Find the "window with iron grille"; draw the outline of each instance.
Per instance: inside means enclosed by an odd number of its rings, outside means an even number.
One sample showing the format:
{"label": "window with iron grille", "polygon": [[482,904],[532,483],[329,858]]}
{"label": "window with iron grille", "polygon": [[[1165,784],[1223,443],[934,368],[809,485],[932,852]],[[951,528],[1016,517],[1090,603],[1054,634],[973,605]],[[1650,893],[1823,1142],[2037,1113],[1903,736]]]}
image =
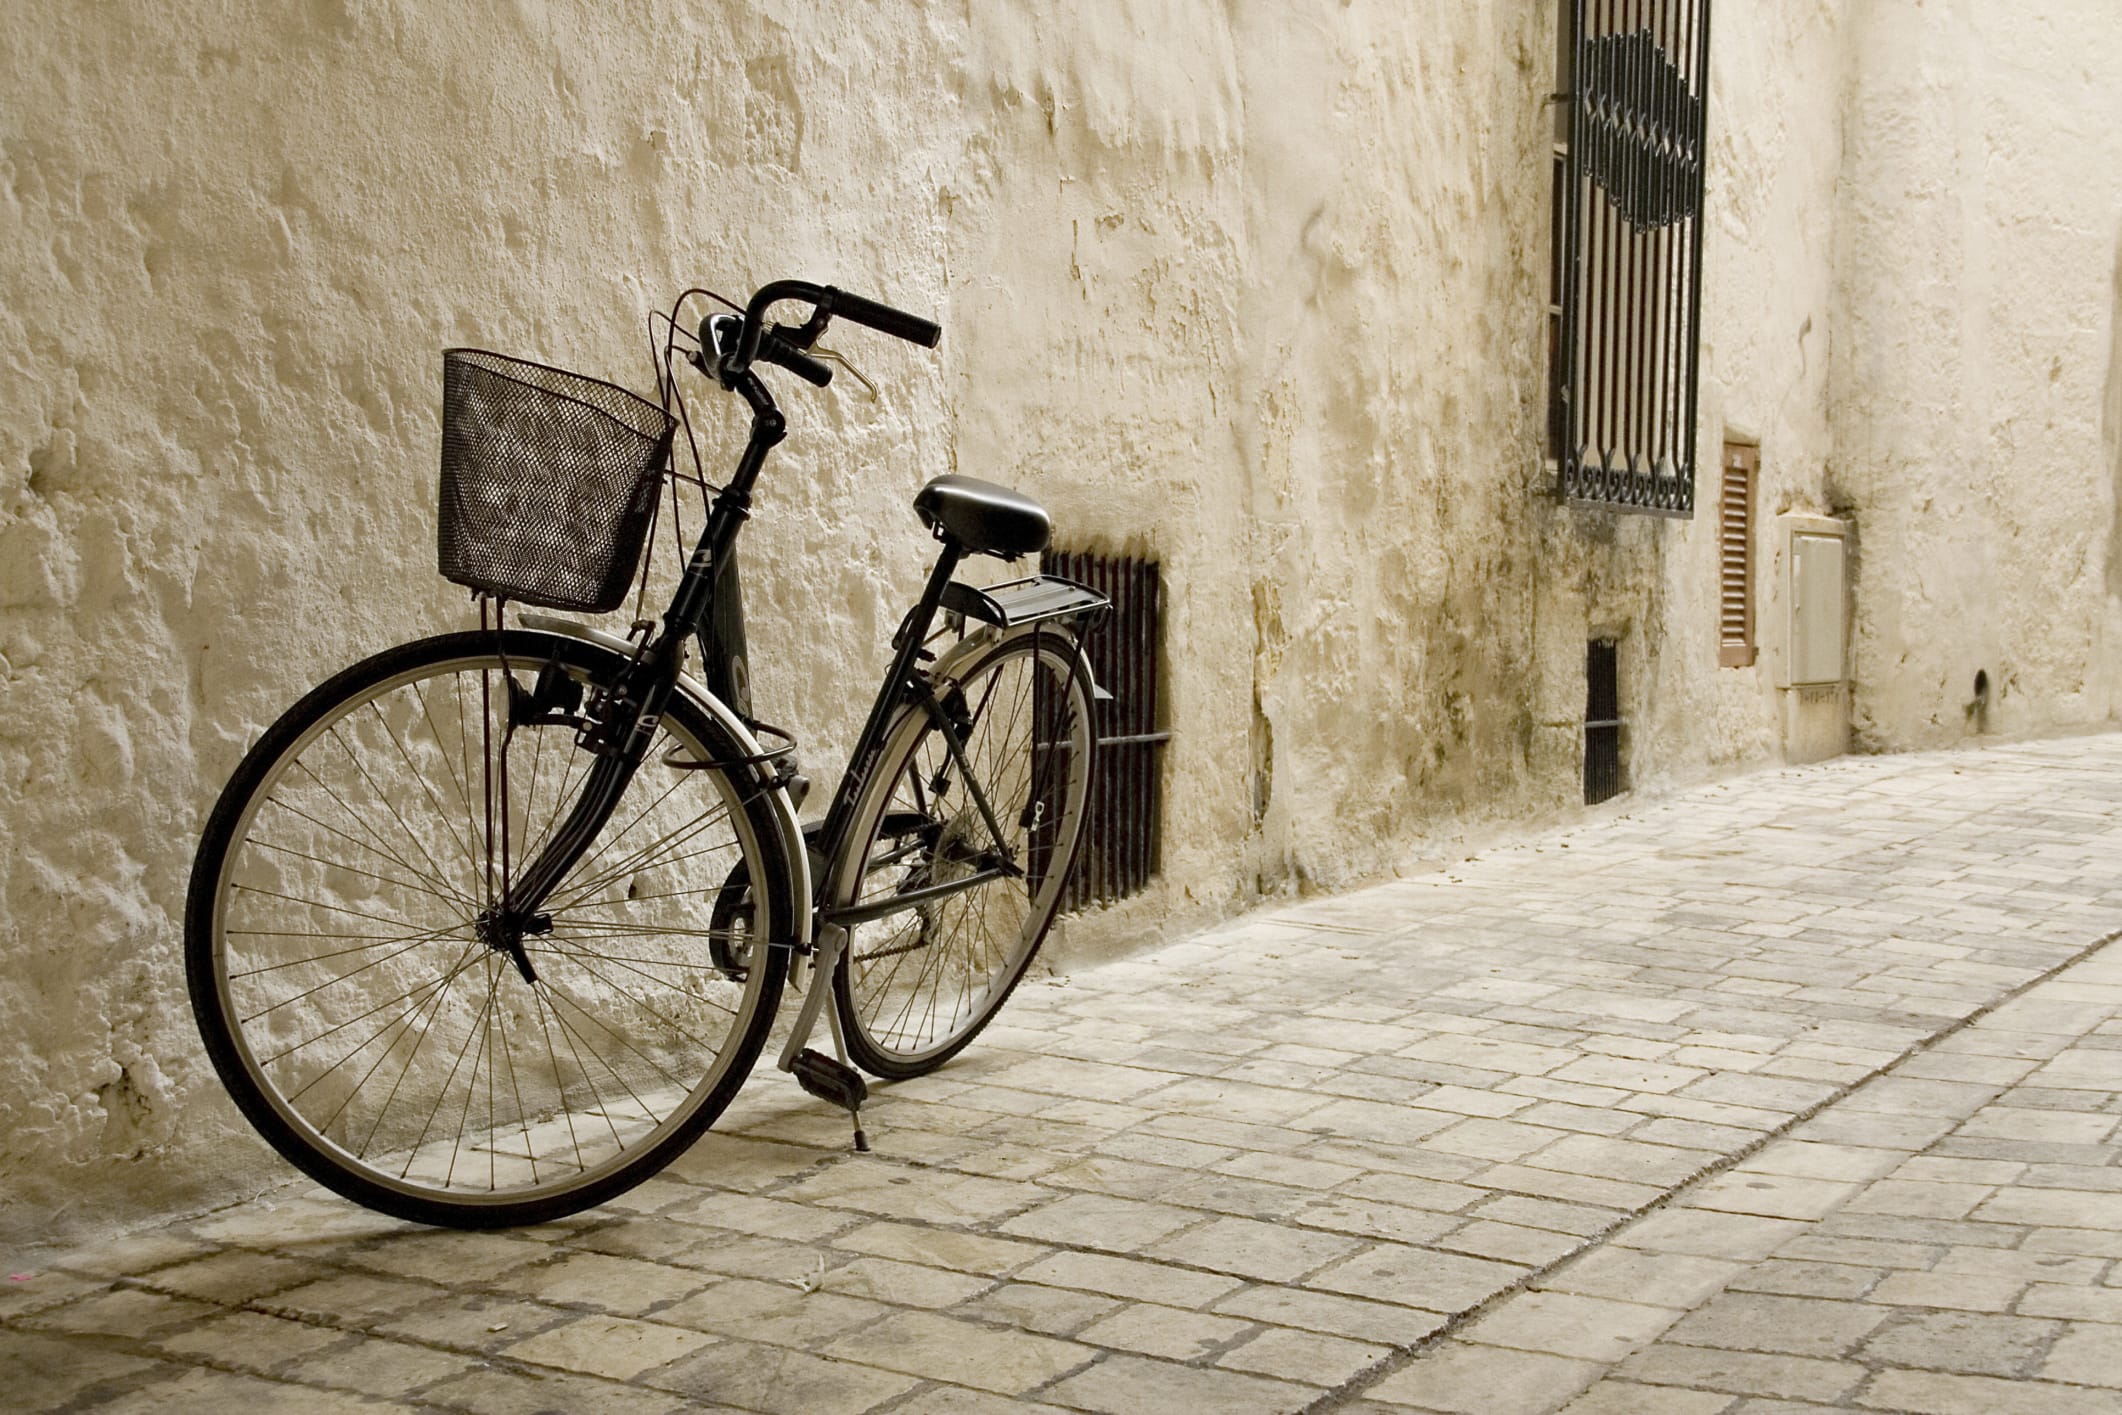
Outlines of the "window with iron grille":
{"label": "window with iron grille", "polygon": [[1587,805],[1600,803],[1623,791],[1622,733],[1625,725],[1620,715],[1618,681],[1618,642],[1610,639],[1593,639],[1587,645],[1587,700],[1584,748],[1584,798]]}
{"label": "window with iron grille", "polygon": [[1753,516],[1758,465],[1758,447],[1727,441],[1722,461],[1719,519],[1719,664],[1728,667],[1745,667],[1755,663]]}
{"label": "window with iron grille", "polygon": [[1083,643],[1098,685],[1113,696],[1096,704],[1093,721],[1099,740],[1086,829],[1076,871],[1062,902],[1065,910],[1119,899],[1143,889],[1157,870],[1160,842],[1160,751],[1171,734],[1158,730],[1161,597],[1159,566],[1155,561],[1050,550],[1043,557],[1042,570],[1094,588],[1112,600],[1112,610]]}
{"label": "window with iron grille", "polygon": [[1550,316],[1550,450],[1564,497],[1627,509],[1686,516],[1693,514],[1702,238],[1710,0],[1563,0],[1560,19],[1554,160],[1554,235]]}

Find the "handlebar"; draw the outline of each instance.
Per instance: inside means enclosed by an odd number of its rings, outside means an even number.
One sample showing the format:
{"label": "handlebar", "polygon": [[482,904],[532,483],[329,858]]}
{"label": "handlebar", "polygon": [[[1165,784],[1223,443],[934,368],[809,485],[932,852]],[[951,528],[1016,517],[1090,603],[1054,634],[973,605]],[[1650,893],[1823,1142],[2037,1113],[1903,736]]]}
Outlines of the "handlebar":
{"label": "handlebar", "polygon": [[[942,336],[939,324],[849,292],[801,281],[773,281],[759,288],[747,305],[735,349],[722,358],[722,369],[729,375],[741,374],[759,359],[789,369],[821,387],[830,379],[830,368],[805,354],[835,315],[925,347],[934,348]],[[806,323],[794,329],[768,325],[764,318],[773,305],[787,300],[811,304],[814,313]]]}

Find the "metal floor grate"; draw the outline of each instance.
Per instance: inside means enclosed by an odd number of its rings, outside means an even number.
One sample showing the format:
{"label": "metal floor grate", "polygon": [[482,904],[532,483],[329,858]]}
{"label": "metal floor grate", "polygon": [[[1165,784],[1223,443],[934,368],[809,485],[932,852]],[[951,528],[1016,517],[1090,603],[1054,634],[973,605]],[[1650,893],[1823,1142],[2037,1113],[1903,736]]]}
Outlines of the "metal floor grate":
{"label": "metal floor grate", "polygon": [[1159,565],[1154,561],[1051,550],[1043,556],[1042,570],[1093,587],[1111,600],[1112,610],[1087,638],[1084,645],[1099,685],[1114,696],[1098,704],[1094,721],[1100,744],[1090,804],[1090,817],[1076,872],[1063,901],[1065,910],[1118,899],[1142,890],[1156,872],[1159,854],[1161,749],[1171,734],[1158,729],[1161,590]]}

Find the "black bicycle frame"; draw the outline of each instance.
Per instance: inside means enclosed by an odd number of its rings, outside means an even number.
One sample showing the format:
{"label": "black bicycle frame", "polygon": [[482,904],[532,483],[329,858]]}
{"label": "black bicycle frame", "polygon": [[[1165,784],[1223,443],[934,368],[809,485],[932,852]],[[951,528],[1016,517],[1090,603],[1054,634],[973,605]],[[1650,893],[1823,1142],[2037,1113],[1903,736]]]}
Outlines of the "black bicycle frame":
{"label": "black bicycle frame", "polygon": [[[518,926],[531,920],[608,821],[643,760],[681,672],[687,640],[698,640],[704,679],[710,691],[752,726],[744,610],[736,547],[765,458],[786,436],[785,420],[758,375],[748,370],[722,379],[754,413],[749,438],[728,484],[720,490],[657,633],[645,644],[605,706],[604,752],[564,821],[540,855],[510,884],[502,914]],[[918,663],[948,583],[967,552],[948,535],[920,598],[895,635],[893,660],[832,800],[818,842],[824,858],[835,859],[852,824],[855,799],[885,746],[885,734],[894,715],[908,702],[924,703],[962,767],[963,747]],[[830,922],[855,923],[924,902],[928,894],[897,896],[886,906],[837,911]],[[1013,862],[937,887],[937,894],[955,893],[1011,870]],[[975,782],[976,800],[998,842],[1004,838]]]}

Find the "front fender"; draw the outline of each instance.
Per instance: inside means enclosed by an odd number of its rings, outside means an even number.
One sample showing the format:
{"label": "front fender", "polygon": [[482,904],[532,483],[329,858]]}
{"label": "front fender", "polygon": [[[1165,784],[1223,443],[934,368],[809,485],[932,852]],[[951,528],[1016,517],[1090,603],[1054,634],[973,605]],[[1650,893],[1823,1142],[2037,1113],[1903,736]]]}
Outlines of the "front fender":
{"label": "front fender", "polygon": [[[763,794],[782,859],[786,862],[787,878],[774,883],[778,917],[792,921],[783,938],[768,941],[807,951],[812,941],[813,914],[810,863],[803,831],[785,788],[773,783]],[[676,689],[690,704],[725,728],[747,755],[762,755],[766,751],[740,717],[691,674],[680,672]],[[630,658],[636,646],[618,636],[592,626],[553,616],[525,613],[516,618],[525,629],[585,641]]]}

